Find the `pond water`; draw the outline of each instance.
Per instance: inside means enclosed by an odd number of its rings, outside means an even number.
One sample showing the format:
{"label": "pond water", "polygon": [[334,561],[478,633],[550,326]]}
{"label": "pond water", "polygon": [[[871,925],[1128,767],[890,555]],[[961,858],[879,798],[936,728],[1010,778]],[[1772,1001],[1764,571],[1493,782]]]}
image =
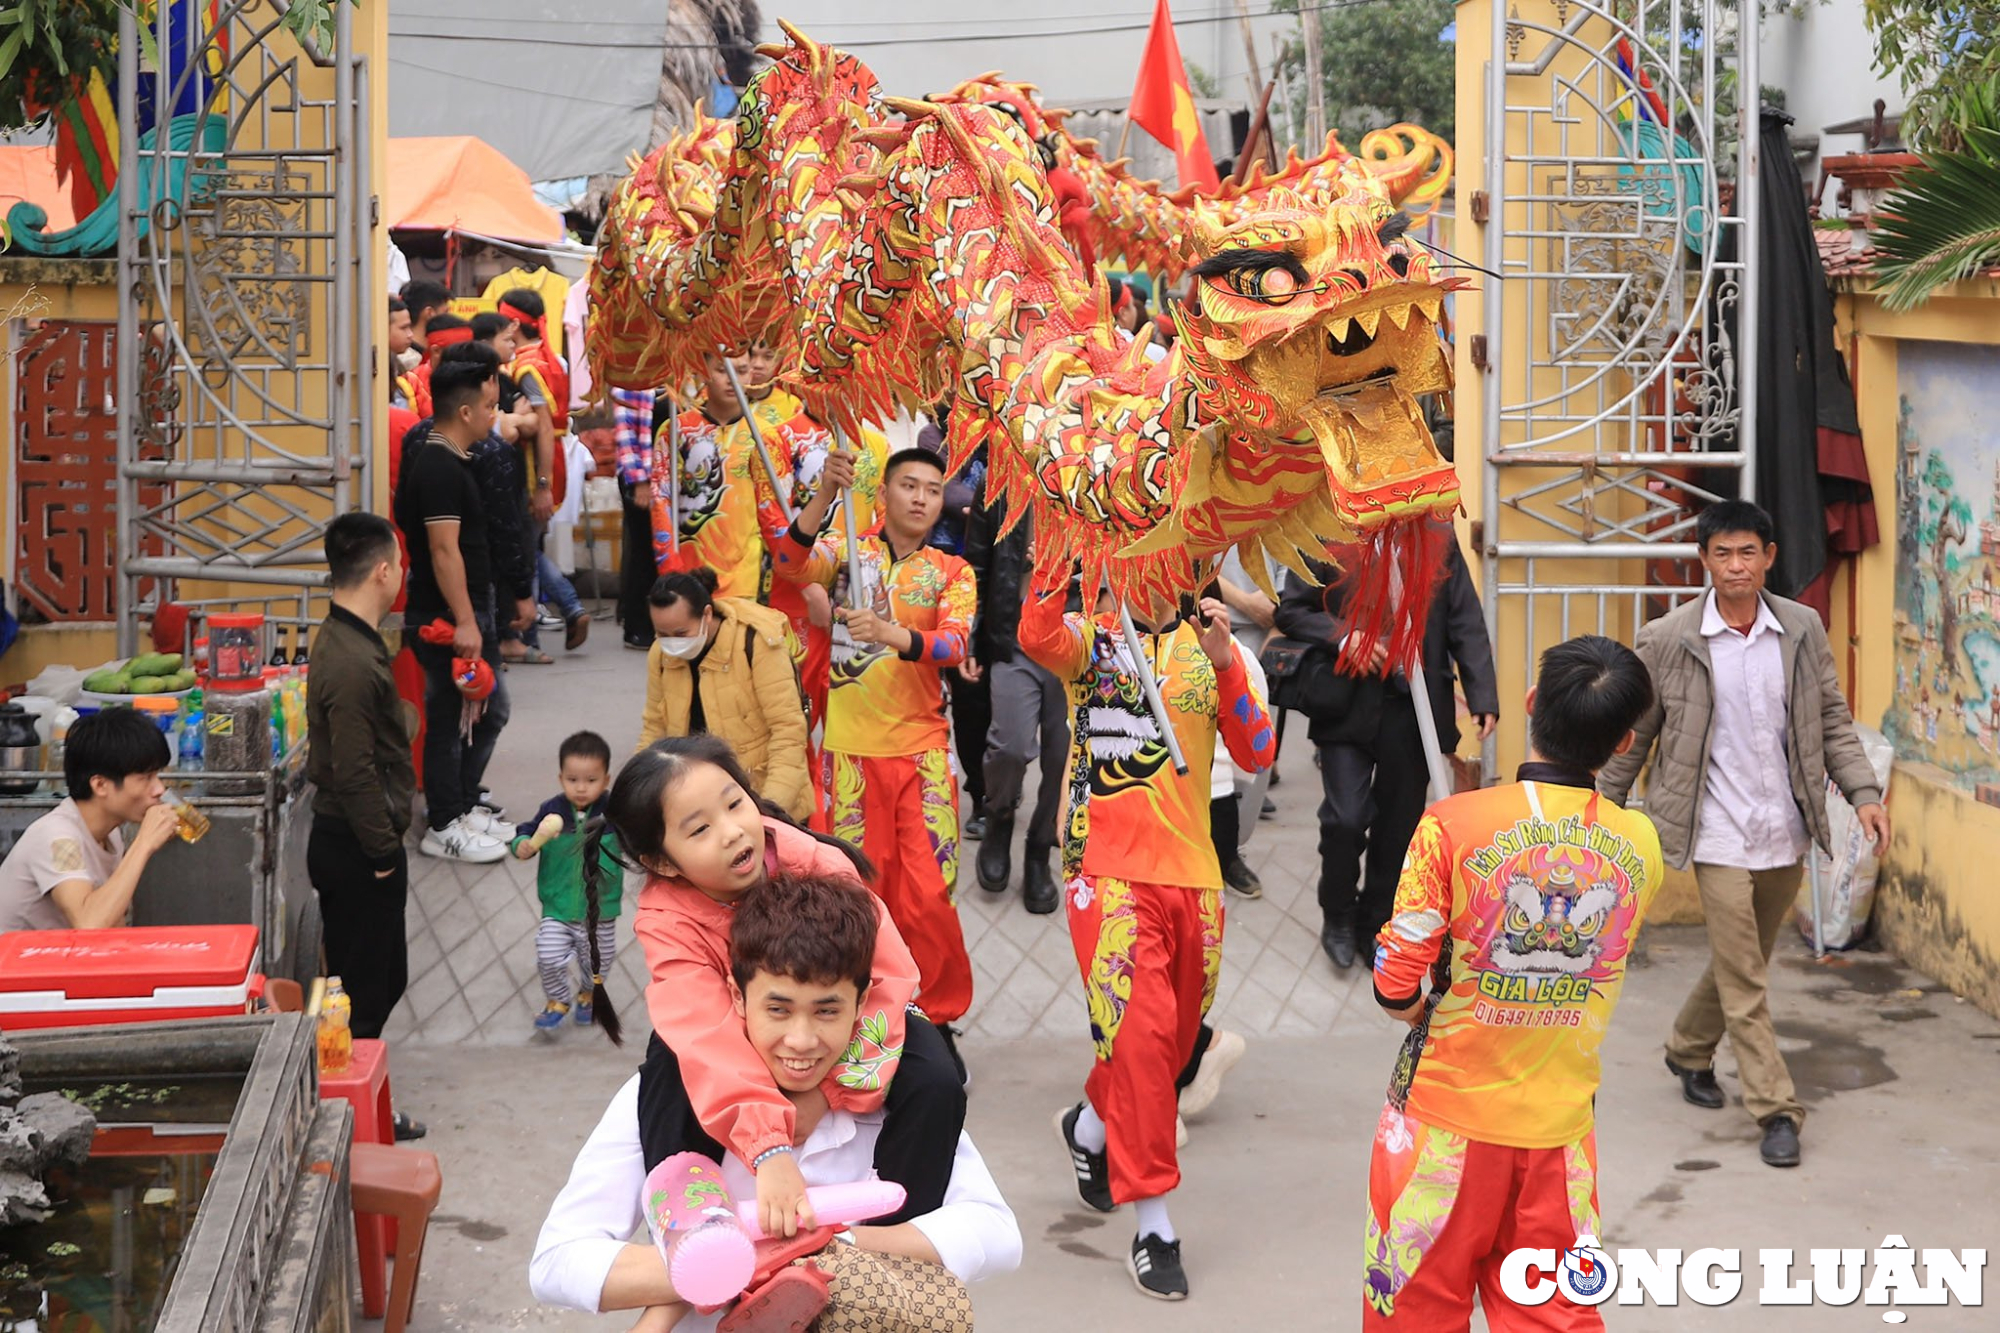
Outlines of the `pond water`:
{"label": "pond water", "polygon": [[26,1091],[65,1091],[97,1112],[100,1125],[92,1156],[79,1172],[56,1171],[48,1183],[55,1211],[47,1223],[0,1232],[0,1333],[144,1333],[153,1328],[194,1221],[242,1087],[240,1075],[30,1084]]}
{"label": "pond water", "polygon": [[2000,639],[1983,630],[1975,630],[1963,636],[1961,646],[1971,664],[1974,676],[1980,687],[1980,694],[1966,701],[1966,724],[1976,736],[1979,725],[1988,715],[1995,686],[2000,684]]}

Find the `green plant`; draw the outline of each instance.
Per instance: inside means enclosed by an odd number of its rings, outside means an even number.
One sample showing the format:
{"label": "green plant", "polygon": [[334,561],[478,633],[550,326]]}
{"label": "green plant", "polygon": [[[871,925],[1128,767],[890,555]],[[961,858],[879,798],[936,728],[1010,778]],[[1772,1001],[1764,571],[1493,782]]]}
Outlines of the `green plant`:
{"label": "green plant", "polygon": [[2000,262],[2000,76],[1982,85],[1969,85],[1955,91],[1957,148],[1926,152],[1875,214],[1876,271],[1882,281],[1882,302],[1891,309],[1909,309],[1922,303],[1940,288]]}
{"label": "green plant", "polygon": [[2000,0],[1865,0],[1865,20],[1876,43],[1876,67],[1899,79],[1908,98],[1903,119],[1903,137],[1916,148],[1956,148],[1959,126],[1979,111],[1977,105],[1967,106],[1967,99],[1991,98],[1991,87],[2000,77]]}
{"label": "green plant", "polygon": [[[145,60],[156,67],[159,58],[148,22],[162,0],[9,0],[0,11],[0,133],[38,124],[79,88],[93,70],[102,73],[108,84],[115,84],[117,30],[121,10],[134,13]],[[300,40],[311,39],[323,50],[333,42],[335,0],[292,0],[282,24]]]}
{"label": "green plant", "polygon": [[[1333,5],[1311,0],[1320,6],[1321,64],[1328,129],[1336,129],[1351,150],[1365,132],[1404,121],[1420,124],[1449,142],[1455,133],[1455,47],[1441,36],[1455,18],[1456,0],[1397,0],[1391,3],[1353,1]],[[1303,35],[1293,34],[1279,60],[1287,78],[1304,82]],[[1273,0],[1273,13],[1298,13],[1300,0]],[[1301,149],[1317,153],[1319,146],[1306,144]]]}

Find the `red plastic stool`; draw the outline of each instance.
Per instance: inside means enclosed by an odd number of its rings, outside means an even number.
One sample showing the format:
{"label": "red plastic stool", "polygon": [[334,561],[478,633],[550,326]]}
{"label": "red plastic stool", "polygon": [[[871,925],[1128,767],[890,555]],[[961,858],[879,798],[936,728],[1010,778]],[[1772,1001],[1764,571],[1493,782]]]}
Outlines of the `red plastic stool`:
{"label": "red plastic stool", "polygon": [[440,1201],[442,1178],[437,1156],[427,1151],[357,1141],[351,1146],[350,1173],[353,1208],[356,1213],[393,1218],[397,1224],[391,1284],[385,1315],[384,1333],[401,1333],[412,1311],[429,1218]]}

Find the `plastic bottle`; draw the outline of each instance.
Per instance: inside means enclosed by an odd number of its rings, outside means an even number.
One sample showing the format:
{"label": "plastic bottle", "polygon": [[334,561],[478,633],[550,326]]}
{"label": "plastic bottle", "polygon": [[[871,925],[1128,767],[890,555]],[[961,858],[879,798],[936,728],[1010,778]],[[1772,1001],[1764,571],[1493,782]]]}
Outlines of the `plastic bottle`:
{"label": "plastic bottle", "polygon": [[[74,708],[66,706],[57,710],[51,721],[50,740],[47,749],[47,766],[53,772],[62,773],[65,766],[66,748],[68,731],[80,715]],[[60,792],[65,790],[65,783],[61,778],[51,782],[51,790]]]}
{"label": "plastic bottle", "polygon": [[344,991],[339,977],[329,975],[319,1014],[317,1033],[318,1062],[321,1074],[338,1074],[346,1070],[352,1059],[351,1000]]}
{"label": "plastic bottle", "polygon": [[[184,700],[184,706],[179,725],[177,748],[177,771],[184,775],[198,774],[203,768],[203,714],[198,704],[191,709],[185,706],[190,701]],[[192,791],[192,787],[185,779],[182,784],[183,790]]]}
{"label": "plastic bottle", "polygon": [[265,690],[270,699],[271,733],[272,755],[274,762],[282,760],[286,748],[288,735],[287,704],[283,687],[282,670],[271,667],[263,672]]}

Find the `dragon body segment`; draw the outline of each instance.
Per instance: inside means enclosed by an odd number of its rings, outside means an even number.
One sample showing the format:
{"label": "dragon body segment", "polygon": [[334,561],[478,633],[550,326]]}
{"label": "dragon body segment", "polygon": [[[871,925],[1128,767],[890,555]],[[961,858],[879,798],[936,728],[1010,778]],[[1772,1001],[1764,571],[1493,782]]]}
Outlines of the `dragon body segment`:
{"label": "dragon body segment", "polygon": [[[1411,149],[1386,173],[1335,152],[1211,201],[1142,187],[1065,135],[1025,90],[986,78],[931,102],[881,97],[866,67],[791,30],[745,93],[733,131],[705,126],[655,152],[615,194],[591,280],[596,311],[588,345],[602,381],[642,387],[685,382],[712,350],[766,337],[778,347],[781,377],[816,417],[845,430],[948,396],[953,464],[988,446],[990,490],[1016,518],[1033,506],[1040,564],[1074,560],[1156,615],[1205,582],[1216,557],[1236,545],[1261,581],[1264,551],[1295,567],[1336,543],[1368,542],[1415,581],[1406,612],[1423,604],[1421,519],[1456,511],[1457,475],[1434,450],[1415,397],[1450,389],[1449,367],[1434,328],[1449,281],[1406,239],[1395,199],[1442,191],[1434,151]],[[1195,289],[1176,346],[1158,363],[1115,331],[1104,291],[1065,238],[1048,174],[1048,152],[1098,188],[1105,247],[1190,276]],[[1116,219],[1146,215],[1127,231]]]}

